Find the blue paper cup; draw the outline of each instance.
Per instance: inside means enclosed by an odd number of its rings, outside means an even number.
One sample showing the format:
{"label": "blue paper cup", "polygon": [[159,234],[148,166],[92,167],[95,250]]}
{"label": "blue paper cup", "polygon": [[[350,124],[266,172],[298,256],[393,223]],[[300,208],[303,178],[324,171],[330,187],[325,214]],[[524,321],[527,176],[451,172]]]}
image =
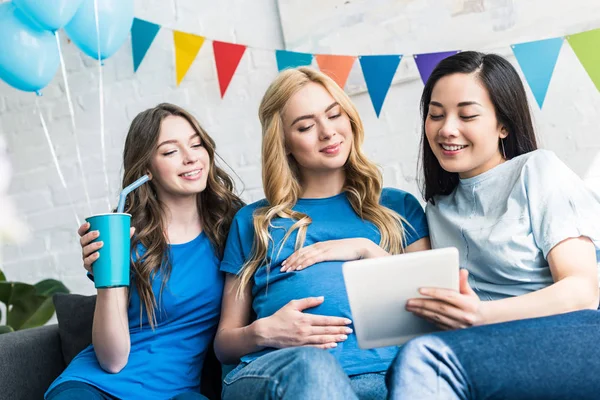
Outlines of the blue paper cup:
{"label": "blue paper cup", "polygon": [[99,230],[99,237],[92,242],[103,241],[103,247],[99,250],[100,256],[92,265],[94,280],[96,288],[108,288],[130,286],[130,229],[131,215],[124,213],[108,213],[106,214],[99,214],[86,218],[86,221],[90,223],[90,231]]}

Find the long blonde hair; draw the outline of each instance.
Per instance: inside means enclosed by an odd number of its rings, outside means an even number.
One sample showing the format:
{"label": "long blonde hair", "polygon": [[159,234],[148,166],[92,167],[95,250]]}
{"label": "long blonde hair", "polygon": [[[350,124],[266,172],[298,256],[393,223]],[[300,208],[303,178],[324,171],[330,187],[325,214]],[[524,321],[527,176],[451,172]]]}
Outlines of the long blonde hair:
{"label": "long blonde hair", "polygon": [[269,230],[275,218],[288,218],[294,221],[284,237],[281,247],[293,231],[298,230],[295,246],[295,251],[303,247],[308,225],[312,222],[309,216],[293,209],[302,192],[299,177],[299,167],[293,156],[286,154],[282,116],[284,108],[291,97],[308,83],[313,82],[322,85],[334,98],[349,118],[354,138],[348,159],[345,165],[345,183],[343,189],[346,193],[353,209],[361,219],[372,222],[379,230],[381,237],[380,246],[392,254],[403,252],[405,237],[402,223],[406,221],[396,212],[379,204],[383,181],[381,173],[375,164],[366,157],[361,148],[364,140],[364,130],[362,122],[355,107],[345,92],[328,76],[314,69],[306,67],[282,71],[268,88],[259,106],[259,116],[262,127],[262,178],[264,191],[268,205],[257,209],[253,214],[254,238],[251,256],[243,266],[237,296],[241,296],[257,270],[262,265],[270,266],[267,250],[272,239]]}
{"label": "long blonde hair", "polygon": [[[187,120],[200,137],[203,146],[209,155],[210,164],[206,188],[197,197],[197,206],[204,233],[210,241],[220,258],[223,254],[226,238],[235,213],[242,207],[243,203],[234,192],[233,181],[226,172],[215,164],[215,143],[194,117],[182,108],[172,104],[162,103],[137,115],[132,122],[126,138],[123,157],[124,165],[123,187],[126,187],[145,174],[156,151],[162,121],[169,116],[178,116]],[[136,251],[136,259],[132,261],[132,272],[140,299],[140,322],[144,308],[151,327],[156,326],[156,317],[157,297],[152,288],[152,280],[160,270],[163,275],[161,293],[170,275],[171,267],[168,256],[168,244],[165,236],[166,226],[162,204],[156,195],[154,184],[151,180],[148,185],[143,185],[129,195],[125,207],[125,212],[132,215],[132,226],[136,227],[136,233],[131,242],[131,248]],[[144,255],[139,254],[138,247],[140,243],[145,249]]]}

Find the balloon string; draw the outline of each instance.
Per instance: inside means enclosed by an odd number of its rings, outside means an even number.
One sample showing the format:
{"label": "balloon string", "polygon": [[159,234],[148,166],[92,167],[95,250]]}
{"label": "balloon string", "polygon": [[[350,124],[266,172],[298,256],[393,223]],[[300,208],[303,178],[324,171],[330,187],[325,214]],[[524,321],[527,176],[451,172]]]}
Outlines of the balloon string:
{"label": "balloon string", "polygon": [[72,210],[78,227],[82,225],[78,216],[66,182],[62,173],[55,151],[54,146],[50,137],[44,117],[41,109],[39,103],[38,97],[36,97],[35,101],[40,120],[52,157],[55,167],[62,185],[66,192],[67,193],[68,201]]}
{"label": "balloon string", "polygon": [[71,125],[74,137],[75,147],[78,165],[81,175],[86,202],[88,207],[89,215],[93,214],[86,180],[84,171],[79,142],[76,126],[73,106],[71,98],[69,85],[67,77],[65,65],[60,42],[59,32],[57,30],[55,35],[58,48],[61,68],[69,110],[71,119]]}
{"label": "balloon string", "polygon": [[106,164],[105,132],[104,125],[104,104],[103,81],[102,64],[100,44],[99,17],[98,19],[98,4],[97,0],[94,0],[94,9],[97,38],[97,50],[99,81],[100,129],[101,149],[102,165],[107,193],[106,199],[109,211],[111,209],[109,197],[110,192],[110,188]]}

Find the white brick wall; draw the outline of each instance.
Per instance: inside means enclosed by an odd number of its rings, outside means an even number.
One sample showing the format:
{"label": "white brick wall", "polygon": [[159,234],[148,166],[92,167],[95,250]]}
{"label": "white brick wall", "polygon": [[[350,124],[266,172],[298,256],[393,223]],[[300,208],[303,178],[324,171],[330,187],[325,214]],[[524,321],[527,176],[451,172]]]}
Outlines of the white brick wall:
{"label": "white brick wall", "polygon": [[[277,73],[273,51],[247,49],[224,99],[220,99],[211,45],[207,40],[180,87],[175,86],[172,31],[161,30],[137,73],[133,74],[130,42],[126,43],[118,53],[108,60],[103,68],[106,100],[105,113],[110,189],[105,188],[100,156],[97,74],[96,63],[85,56],[63,36],[62,44],[76,114],[77,132],[84,161],[84,169],[94,212],[106,212],[106,195],[115,205],[120,181],[122,144],[130,121],[137,113],[162,101],[172,102],[191,110],[217,142],[219,152],[245,183],[244,197],[248,202],[262,197],[259,161],[260,130],[257,115],[258,104],[267,86]],[[17,91],[0,82],[0,133],[6,137],[15,172],[10,190],[24,218],[32,229],[31,240],[18,246],[8,244],[2,248],[2,267],[9,279],[33,282],[50,277],[61,279],[75,293],[94,293],[93,285],[86,278],[81,263],[74,219],[65,193],[56,174],[34,107],[34,95]],[[543,111],[532,103],[539,134],[544,147],[551,149],[589,183],[600,189],[600,95],[566,43],[561,53]],[[136,0],[136,15],[171,28],[266,49],[285,48],[276,0],[237,1],[233,0]],[[418,194],[415,179],[419,132],[418,101],[423,85],[415,75],[413,61],[405,56],[397,74],[407,73],[408,79],[400,79],[390,90],[379,119],[375,115],[368,94],[359,90],[353,97],[366,124],[366,151],[383,169],[386,183]],[[76,160],[68,110],[60,72],[44,93],[40,101],[80,218],[89,215]],[[569,26],[560,26],[560,0],[550,0],[545,3],[555,9],[557,29],[575,32],[600,26],[600,18],[595,26],[589,23],[589,9],[580,21],[569,13]],[[484,37],[479,40],[488,50],[500,45],[499,51],[510,56],[508,39],[498,42]],[[356,35],[350,41],[338,36],[339,48],[348,51],[372,47],[357,42]],[[533,17],[530,30],[522,35],[535,40],[538,27]],[[306,9],[302,18],[308,18],[319,10]],[[335,41],[326,43],[335,52]],[[423,32],[442,36],[444,32]],[[463,47],[460,42],[451,47]]]}

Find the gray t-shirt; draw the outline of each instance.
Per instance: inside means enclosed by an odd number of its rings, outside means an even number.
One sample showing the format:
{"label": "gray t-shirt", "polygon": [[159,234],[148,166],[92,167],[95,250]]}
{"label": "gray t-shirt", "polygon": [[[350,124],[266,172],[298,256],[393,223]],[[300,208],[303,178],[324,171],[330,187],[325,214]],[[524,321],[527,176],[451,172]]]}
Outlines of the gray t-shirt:
{"label": "gray t-shirt", "polygon": [[460,267],[469,270],[469,283],[482,300],[494,300],[521,295],[552,285],[553,281],[546,257],[552,248],[565,239],[583,236],[589,237],[595,243],[597,259],[600,259],[600,197],[586,187],[582,180],[551,152],[546,150],[536,150],[507,161],[484,173],[469,179],[461,179],[456,189],[449,196],[435,196],[435,205],[428,204],[426,208],[432,248],[456,247],[460,254]]}

